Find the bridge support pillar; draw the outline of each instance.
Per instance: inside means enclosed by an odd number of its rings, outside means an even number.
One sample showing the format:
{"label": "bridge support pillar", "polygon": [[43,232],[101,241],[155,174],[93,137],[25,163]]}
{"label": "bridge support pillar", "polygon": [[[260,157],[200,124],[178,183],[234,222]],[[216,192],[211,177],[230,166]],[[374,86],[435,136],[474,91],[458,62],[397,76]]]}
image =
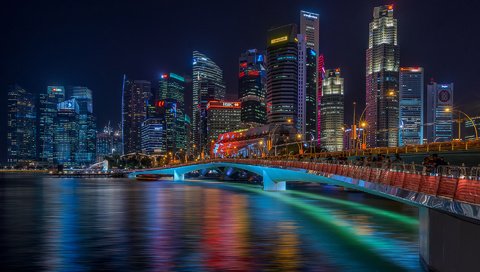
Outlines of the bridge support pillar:
{"label": "bridge support pillar", "polygon": [[420,233],[419,231],[420,258],[424,268],[428,271],[437,271],[441,272],[458,271],[478,271],[478,246],[480,243],[480,222],[474,220],[453,215],[424,207],[419,210]]}
{"label": "bridge support pillar", "polygon": [[263,180],[263,190],[268,191],[282,191],[286,190],[286,183],[285,181],[281,182],[274,182],[270,177],[267,172],[268,171],[263,170],[263,176],[262,174]]}
{"label": "bridge support pillar", "polygon": [[174,170],[173,180],[176,181],[184,181],[184,174],[181,174],[176,171],[178,170]]}

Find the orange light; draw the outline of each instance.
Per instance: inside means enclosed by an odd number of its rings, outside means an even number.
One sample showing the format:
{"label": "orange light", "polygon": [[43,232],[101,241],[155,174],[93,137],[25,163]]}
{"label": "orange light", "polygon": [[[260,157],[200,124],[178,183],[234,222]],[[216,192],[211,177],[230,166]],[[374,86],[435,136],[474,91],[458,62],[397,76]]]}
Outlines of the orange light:
{"label": "orange light", "polygon": [[393,10],[393,7],[395,6],[391,5],[388,5],[388,10]]}

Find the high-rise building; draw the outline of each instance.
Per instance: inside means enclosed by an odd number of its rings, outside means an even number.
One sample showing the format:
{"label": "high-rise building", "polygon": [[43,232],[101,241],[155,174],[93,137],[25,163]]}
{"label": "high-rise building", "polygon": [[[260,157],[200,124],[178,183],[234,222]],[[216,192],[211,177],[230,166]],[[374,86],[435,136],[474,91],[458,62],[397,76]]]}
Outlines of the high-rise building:
{"label": "high-rise building", "polygon": [[399,146],[423,144],[423,130],[424,118],[423,114],[424,110],[423,108],[424,102],[424,72],[422,67],[400,67],[400,84],[399,95],[400,99],[399,104],[400,109],[399,110]]}
{"label": "high-rise building", "polygon": [[225,84],[223,78],[223,71],[218,65],[205,55],[197,51],[193,51],[193,73],[192,77],[193,89],[193,114],[192,118],[193,128],[193,139],[199,153],[208,153],[207,140],[207,116],[206,109],[209,100],[222,100],[225,96]]}
{"label": "high-rise building", "polygon": [[80,108],[75,98],[62,102],[57,105],[57,113],[54,122],[54,163],[68,167],[76,167],[80,164],[76,164],[76,155],[78,151],[79,143],[79,118]]}
{"label": "high-rise building", "polygon": [[[304,86],[305,84],[305,95],[301,96],[305,98],[305,105],[299,105],[299,107],[304,106],[304,112],[298,112],[304,115],[304,124],[300,126],[300,130],[305,136],[307,141],[313,138],[320,140],[320,105],[322,82],[324,71],[323,55],[320,56],[319,45],[319,14],[306,11],[300,11],[300,34],[305,37],[305,54],[304,52],[306,67],[304,68],[299,65],[300,70],[305,69]],[[301,61],[299,56],[299,58],[299,64]],[[312,99],[312,95],[316,96]]]}
{"label": "high-rise building", "polygon": [[255,127],[260,126],[266,123],[266,103],[265,99],[266,91],[265,85],[266,81],[266,73],[264,55],[263,53],[256,49],[251,49],[241,54],[239,61],[239,87],[238,92],[242,107],[241,116],[242,125],[249,127]]}
{"label": "high-rise building", "polygon": [[57,105],[65,100],[65,88],[62,86],[48,86],[46,92],[39,95],[38,118],[37,148],[39,160],[45,163],[52,164],[54,163],[54,143],[53,139],[54,135],[54,120],[57,114]]}
{"label": "high-rise building", "polygon": [[321,101],[323,90],[323,80],[325,76],[325,62],[323,54],[322,54],[318,56],[317,74],[318,76],[317,87],[317,101],[316,99],[317,107],[317,112],[316,110],[317,118],[317,144],[321,144],[321,115],[320,113]]}
{"label": "high-rise building", "polygon": [[477,136],[475,132],[477,129],[477,133],[480,128],[480,116],[475,116],[470,118],[472,119],[470,120],[465,120],[465,124],[464,125],[466,131],[465,132],[466,134],[464,138],[466,139],[464,140],[476,140]]}
{"label": "high-rise building", "polygon": [[343,151],[344,131],[343,132],[344,117],[344,79],[341,78],[340,69],[327,70],[323,82],[323,89],[321,103],[321,129],[322,127],[321,136],[321,146],[330,151]]}
{"label": "high-rise building", "polygon": [[453,136],[453,97],[454,85],[453,83],[445,84],[439,84],[435,82],[432,82],[427,85],[427,96],[426,115],[427,119],[426,130],[427,131],[426,135],[428,142],[447,142],[452,140]]}
{"label": "high-rise building", "polygon": [[78,148],[76,154],[75,162],[81,166],[88,166],[92,164],[96,161],[96,122],[93,113],[93,102],[92,91],[86,87],[75,86],[71,90],[71,98],[75,99],[79,106],[79,117],[78,124],[79,128],[78,135]]}
{"label": "high-rise building", "polygon": [[306,48],[313,49],[317,54],[319,51],[319,14],[306,11],[300,11],[300,33],[306,37]]}
{"label": "high-rise building", "polygon": [[373,18],[369,26],[369,46],[366,52],[366,99],[367,145],[374,147],[394,147],[398,145],[399,98],[398,100],[399,80],[400,52],[397,40],[397,21],[394,17],[394,12],[393,5],[374,7]]}
{"label": "high-rise building", "polygon": [[241,103],[237,101],[209,101],[207,105],[207,120],[208,142],[208,147],[209,154],[212,146],[211,143],[216,141],[219,135],[227,132],[232,131],[239,129],[241,122]]}
{"label": "high-rise building", "polygon": [[36,160],[36,116],[35,99],[33,95],[17,85],[9,87],[7,106],[7,137],[8,163],[14,164],[31,162]]}
{"label": "high-rise building", "polygon": [[187,144],[186,140],[185,121],[185,106],[184,102],[185,90],[185,80],[183,77],[173,73],[165,74],[160,77],[158,92],[156,96],[156,103],[163,103],[166,108],[164,114],[166,129],[166,143],[167,152],[171,152],[174,153],[185,150]]}
{"label": "high-rise building", "polygon": [[147,116],[147,112],[148,102],[151,96],[151,85],[150,81],[142,80],[127,80],[126,76],[124,76],[122,94],[122,124],[123,150],[124,154],[139,152],[142,150],[141,141],[141,127]]}
{"label": "high-rise building", "polygon": [[298,50],[298,81],[297,112],[296,127],[297,131],[303,135],[305,135],[306,109],[306,88],[307,74],[306,69],[307,71],[306,60],[307,62],[306,56],[307,52],[306,43],[306,38],[303,34],[298,34],[297,37],[298,42],[297,46]]}
{"label": "high-rise building", "polygon": [[167,152],[167,148],[165,139],[166,137],[166,130],[165,119],[159,117],[157,118],[149,118],[142,123],[141,132],[141,138],[142,152],[146,154],[154,154],[152,153],[160,154],[164,154]]}
{"label": "high-rise building", "polygon": [[306,53],[306,71],[305,94],[305,117],[304,121],[305,127],[304,135],[308,141],[316,139],[317,135],[317,95],[318,89],[317,85],[318,83],[317,58],[318,60],[317,54],[313,49],[307,48]]}
{"label": "high-rise building", "polygon": [[270,29],[268,33],[267,58],[267,119],[268,123],[289,123],[289,121],[295,124],[297,119],[298,101],[298,50],[297,27],[293,24],[289,24],[281,27]]}
{"label": "high-rise building", "polygon": [[117,155],[122,155],[122,151],[123,145],[122,146],[121,128],[120,124],[116,130],[110,126],[109,122],[102,131],[97,131],[96,148],[96,161],[98,162],[102,161],[107,157]]}

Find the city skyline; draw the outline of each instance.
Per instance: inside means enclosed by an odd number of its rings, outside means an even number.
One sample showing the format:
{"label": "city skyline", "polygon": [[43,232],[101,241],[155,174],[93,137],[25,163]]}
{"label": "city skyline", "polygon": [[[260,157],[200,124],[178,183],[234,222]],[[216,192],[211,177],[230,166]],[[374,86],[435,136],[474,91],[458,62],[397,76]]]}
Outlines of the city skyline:
{"label": "city skyline", "polygon": [[[365,102],[361,90],[364,89],[364,83],[357,82],[354,78],[361,78],[363,74],[363,69],[355,72],[354,74],[349,63],[336,63],[337,59],[336,55],[341,54],[351,55],[351,51],[364,51],[367,46],[366,42],[368,30],[365,24],[360,27],[364,29],[359,33],[354,33],[346,32],[345,34],[337,35],[333,40],[323,36],[324,31],[328,35],[329,29],[339,27],[337,24],[328,25],[328,18],[332,16],[325,12],[329,8],[334,9],[326,3],[311,4],[312,8],[300,6],[297,10],[281,11],[289,16],[280,20],[278,18],[269,23],[268,18],[268,14],[264,17],[254,21],[264,24],[271,25],[276,25],[292,23],[298,23],[298,12],[302,9],[320,13],[320,53],[325,53],[326,57],[326,67],[341,67],[343,76],[345,79],[345,118],[347,122],[351,117],[351,109],[349,105],[355,99],[362,109]],[[409,20],[403,19],[409,17],[407,15],[417,11],[413,10],[415,9],[402,7],[403,4],[407,5],[409,1],[400,3],[395,3],[395,16],[399,21],[399,42],[402,52],[401,65],[420,65],[425,67],[425,82],[433,75],[438,82],[455,82],[456,89],[455,102],[460,101],[460,105],[468,108],[468,104],[463,105],[461,100],[466,101],[465,97],[468,89],[464,87],[465,93],[462,93],[462,85],[466,86],[467,82],[463,82],[457,79],[453,76],[449,76],[447,72],[454,73],[452,70],[445,72],[438,70],[432,69],[431,64],[426,63],[420,58],[414,62],[410,61],[416,56],[404,51],[404,47],[412,47],[415,42],[413,39],[409,40],[402,37],[402,29],[414,30],[409,26]],[[236,98],[236,82],[230,79],[237,74],[230,71],[237,69],[236,62],[240,53],[249,48],[253,48],[259,44],[258,48],[262,49],[266,47],[264,43],[268,28],[264,28],[260,26],[255,31],[263,34],[263,39],[258,39],[254,35],[243,38],[250,45],[238,51],[235,57],[224,58],[222,51],[216,52],[217,47],[222,47],[221,44],[213,45],[200,44],[196,49],[200,50],[210,57],[223,69],[227,83],[227,98]],[[55,76],[46,76],[37,81],[43,82],[47,81],[45,85],[51,85],[55,82],[62,86],[79,85],[89,86],[94,92],[95,101],[97,110],[105,108],[105,97],[108,93],[114,101],[121,97],[121,73],[116,80],[101,84],[117,85],[116,89],[109,87],[107,92],[101,88],[95,87],[99,85],[92,82],[96,79],[91,79],[83,73],[86,72],[79,71],[73,78],[68,76],[61,80],[61,78],[47,79]],[[21,80],[15,80],[5,81],[11,78],[17,78],[17,75],[11,76],[9,71],[4,80],[0,81],[1,85],[8,84],[18,83],[29,92],[36,94],[45,87],[32,86],[40,83],[32,83],[33,79]],[[343,50],[339,49],[329,53],[328,48],[338,42],[334,39],[343,39],[357,36],[361,38],[354,42],[364,46],[355,46],[355,50]],[[102,110],[96,112],[99,117],[98,126],[101,127],[105,124],[107,120],[119,121],[120,113],[120,108],[108,111]],[[385,1],[377,1],[377,3],[362,4],[362,12],[358,12],[359,21],[365,22],[370,19],[372,8],[376,5],[386,3]],[[145,70],[132,68],[141,65],[132,65],[129,71],[123,71],[129,75],[133,73],[132,79],[137,78],[144,78],[148,80],[156,80],[155,76],[144,75],[150,73],[156,73],[153,68],[150,72],[145,73]],[[179,64],[173,62],[166,65],[160,70],[165,71],[172,70],[176,71],[180,70],[184,74],[188,75],[192,73],[187,69],[178,69],[174,67]],[[191,54],[191,50],[183,50],[179,49],[174,52],[182,55]],[[358,54],[353,62],[364,61],[364,54]],[[179,61],[183,66],[186,60],[190,60],[182,57]],[[163,59],[158,59],[159,64],[163,62]],[[446,55],[438,55],[437,58],[444,57]],[[145,62],[146,57],[139,60]],[[2,113],[2,120],[6,115]],[[453,19],[449,23],[455,23]],[[348,23],[353,27],[354,23]],[[224,63],[228,61],[228,66]],[[475,80],[473,76],[470,80]],[[187,97],[185,101],[190,101]]]}

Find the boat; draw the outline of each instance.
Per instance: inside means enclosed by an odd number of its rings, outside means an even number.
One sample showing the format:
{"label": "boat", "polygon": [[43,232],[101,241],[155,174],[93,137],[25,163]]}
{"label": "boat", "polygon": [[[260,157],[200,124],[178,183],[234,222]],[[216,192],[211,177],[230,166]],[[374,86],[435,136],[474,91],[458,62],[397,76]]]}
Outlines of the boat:
{"label": "boat", "polygon": [[166,175],[152,174],[141,174],[137,176],[136,175],[136,180],[139,181],[155,181],[162,180],[160,179]]}

